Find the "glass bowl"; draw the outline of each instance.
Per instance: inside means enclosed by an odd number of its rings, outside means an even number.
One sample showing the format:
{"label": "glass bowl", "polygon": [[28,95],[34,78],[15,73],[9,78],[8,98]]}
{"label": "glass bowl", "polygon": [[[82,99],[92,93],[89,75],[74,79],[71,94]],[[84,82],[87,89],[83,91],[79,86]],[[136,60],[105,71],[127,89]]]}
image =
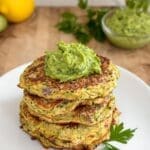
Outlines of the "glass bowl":
{"label": "glass bowl", "polygon": [[150,35],[140,36],[130,36],[120,35],[111,30],[110,27],[107,26],[106,21],[108,19],[112,16],[115,10],[114,8],[113,10],[109,11],[102,19],[102,27],[105,34],[110,42],[116,46],[122,48],[129,49],[133,49],[140,48],[150,43]]}

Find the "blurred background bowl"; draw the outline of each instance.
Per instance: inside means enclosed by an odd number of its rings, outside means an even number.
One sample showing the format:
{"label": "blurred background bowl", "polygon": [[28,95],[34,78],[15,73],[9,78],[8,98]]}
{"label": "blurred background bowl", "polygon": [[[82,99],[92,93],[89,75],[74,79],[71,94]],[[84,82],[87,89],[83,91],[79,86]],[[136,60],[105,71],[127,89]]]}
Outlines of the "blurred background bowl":
{"label": "blurred background bowl", "polygon": [[128,49],[133,49],[140,48],[146,45],[146,44],[150,43],[150,35],[140,36],[132,36],[120,35],[117,33],[116,33],[109,27],[108,26],[106,22],[107,22],[107,18],[108,19],[112,16],[115,11],[115,9],[114,9],[110,11],[103,17],[102,22],[102,27],[105,34],[111,43],[118,47]]}

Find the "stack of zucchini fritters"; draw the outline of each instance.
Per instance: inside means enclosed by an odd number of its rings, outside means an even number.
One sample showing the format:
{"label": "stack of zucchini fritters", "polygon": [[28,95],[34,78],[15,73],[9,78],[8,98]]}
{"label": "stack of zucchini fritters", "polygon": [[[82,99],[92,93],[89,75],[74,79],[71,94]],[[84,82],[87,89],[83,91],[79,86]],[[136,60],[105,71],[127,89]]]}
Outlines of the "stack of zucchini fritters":
{"label": "stack of zucchini fritters", "polygon": [[112,93],[117,84],[117,80],[119,76],[119,72],[116,66],[110,61],[106,58],[99,56],[101,62],[102,74],[94,74],[87,77],[83,77],[76,80],[65,82],[60,82],[51,78],[46,76],[44,70],[44,56],[34,61],[31,65],[26,68],[24,72],[21,76],[19,86],[24,89],[24,96],[20,106],[20,117],[21,123],[23,130],[29,134],[33,137],[37,139],[42,143],[44,147],[52,147],[58,149],[75,149],[79,150],[86,149],[94,149],[96,145],[101,143],[109,138],[110,132],[110,126],[116,123],[119,115],[115,103],[115,98]]}

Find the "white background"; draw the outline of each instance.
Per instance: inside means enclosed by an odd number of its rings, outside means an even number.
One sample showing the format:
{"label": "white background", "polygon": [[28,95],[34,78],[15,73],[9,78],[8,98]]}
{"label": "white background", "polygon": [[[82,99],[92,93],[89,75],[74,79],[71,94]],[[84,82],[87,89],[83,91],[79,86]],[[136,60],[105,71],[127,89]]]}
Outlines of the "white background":
{"label": "white background", "polygon": [[[76,5],[78,0],[36,0],[37,5],[42,6],[74,6]],[[97,5],[106,6],[113,6],[120,5],[124,5],[125,1],[126,0],[89,0],[89,4],[93,6]]]}

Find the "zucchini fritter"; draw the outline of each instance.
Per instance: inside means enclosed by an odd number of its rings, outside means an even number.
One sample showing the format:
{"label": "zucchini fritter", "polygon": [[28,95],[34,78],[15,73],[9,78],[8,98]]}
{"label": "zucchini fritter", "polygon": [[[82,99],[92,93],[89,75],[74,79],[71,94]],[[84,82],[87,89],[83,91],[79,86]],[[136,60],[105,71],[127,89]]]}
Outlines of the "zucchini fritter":
{"label": "zucchini fritter", "polygon": [[22,75],[21,74],[19,86],[20,87],[28,91],[29,93],[37,95],[46,99],[54,100],[59,99],[73,100],[84,99],[84,100],[89,99],[93,99],[97,97],[104,97],[110,94],[112,91],[116,86],[116,82],[119,76],[119,72],[117,67],[113,64],[107,58],[100,56],[102,72],[101,74],[94,74],[87,77],[83,77],[76,80],[62,83],[57,80],[51,79],[52,78],[46,76],[44,72],[44,56],[43,56],[34,61],[31,65],[27,67]]}
{"label": "zucchini fritter", "polygon": [[[22,102],[21,107],[20,117],[23,129],[31,135],[35,137],[40,140],[45,147],[65,148],[70,148],[70,149],[77,146],[78,145],[85,145],[91,147],[92,147],[94,142],[94,146],[97,140],[100,143],[110,137],[105,135],[109,134],[109,133],[113,118],[113,114],[101,121],[97,124],[92,126],[88,126],[74,123],[66,124],[62,125],[49,123],[38,118],[30,114],[28,110],[26,105]],[[43,140],[42,137],[45,139],[47,140]]]}
{"label": "zucchini fritter", "polygon": [[[103,102],[96,104],[96,100],[98,103],[98,99],[99,98],[95,99],[95,105],[94,102],[94,100],[91,100],[85,101],[81,103],[74,103],[77,101],[67,101],[67,103],[64,103],[63,100],[58,102],[51,102],[52,104],[49,103],[49,105],[43,104],[42,101],[38,102],[38,97],[34,98],[36,97],[29,95],[27,97],[25,96],[23,100],[23,102],[25,102],[28,107],[28,111],[33,115],[40,118],[41,119],[51,123],[63,124],[70,123],[77,123],[84,124],[88,126],[90,126],[96,124],[96,123],[101,121],[107,116],[109,117],[112,113],[115,107],[115,100],[113,96],[106,98],[103,100],[99,100]],[[93,103],[92,105],[90,105],[92,101]],[[35,100],[32,100],[32,96],[33,98]]]}

